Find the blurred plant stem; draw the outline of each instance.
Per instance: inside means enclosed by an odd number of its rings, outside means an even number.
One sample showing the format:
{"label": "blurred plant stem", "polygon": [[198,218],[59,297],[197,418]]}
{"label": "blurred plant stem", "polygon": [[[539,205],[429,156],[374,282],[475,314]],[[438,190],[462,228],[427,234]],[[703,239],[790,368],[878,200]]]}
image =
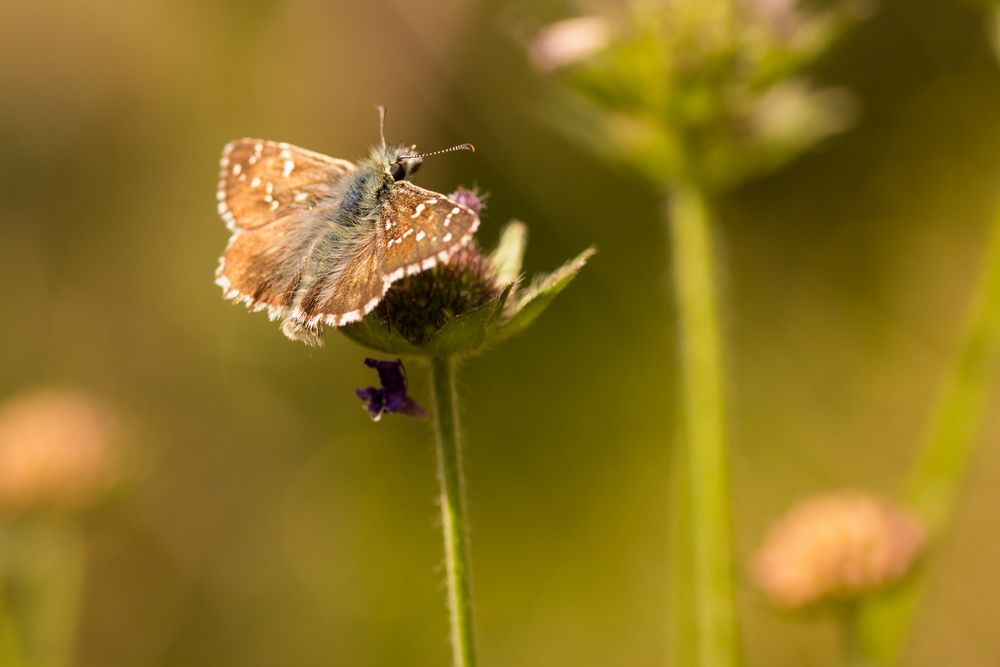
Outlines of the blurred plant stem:
{"label": "blurred plant stem", "polygon": [[29,664],[52,667],[69,667],[73,664],[84,570],[84,550],[80,527],[68,516],[34,516],[8,523],[0,529],[0,554],[3,560],[2,587],[0,594],[0,667],[24,667]]}
{"label": "blurred plant stem", "polygon": [[[962,343],[936,404],[920,451],[910,473],[903,499],[924,519],[931,535],[939,537],[948,530],[962,484],[979,441],[1000,357],[1000,203],[998,203],[985,262],[976,295],[971,306]],[[911,625],[926,591],[928,575],[926,566],[910,583],[873,600],[867,605],[862,618],[862,636],[880,665],[895,665],[902,655]]]}
{"label": "blurred plant stem", "polygon": [[5,591],[0,591],[0,667],[25,667],[21,654],[21,650],[14,621],[8,610],[5,597]]}
{"label": "blurred plant stem", "polygon": [[455,358],[438,356],[431,359],[431,375],[434,419],[440,488],[440,503],[444,538],[446,571],[454,667],[474,667],[476,663],[472,611],[470,577],[463,493],[464,489],[455,382]]}
{"label": "blurred plant stem", "polygon": [[847,667],[872,667],[872,663],[866,652],[865,647],[859,636],[859,605],[856,601],[845,602],[840,615],[841,642],[843,659],[843,664]]}
{"label": "blurred plant stem", "polygon": [[690,610],[676,609],[674,638],[676,642],[695,642],[690,649],[677,648],[678,655],[695,656],[691,664],[706,667],[726,667],[740,664],[737,618],[735,614],[729,517],[728,465],[717,296],[713,264],[712,217],[706,192],[691,179],[679,179],[669,191],[669,214],[673,245],[674,279],[678,312],[682,377],[684,424],[683,452],[674,459],[686,462],[689,518],[684,520],[687,535],[677,535],[680,544],[687,544],[690,550],[688,556],[675,561],[674,585],[691,576],[691,594],[682,596],[691,603]]}
{"label": "blurred plant stem", "polygon": [[[693,527],[690,507],[691,497],[688,480],[686,452],[684,446],[673,447],[671,455],[670,494],[670,521],[668,534],[671,570],[668,585],[668,609],[671,631],[667,635],[668,665],[695,665],[695,638],[697,630],[697,623],[694,612],[694,596],[692,570],[692,543]],[[674,436],[674,442],[682,442],[685,433],[678,423]]]}
{"label": "blurred plant stem", "polygon": [[49,602],[39,609],[37,622],[40,632],[38,639],[37,664],[68,667],[73,665],[79,623],[85,568],[85,557],[83,537],[79,524],[66,520],[52,528],[58,533],[53,537],[54,544],[47,555],[49,565],[46,571],[39,573]]}

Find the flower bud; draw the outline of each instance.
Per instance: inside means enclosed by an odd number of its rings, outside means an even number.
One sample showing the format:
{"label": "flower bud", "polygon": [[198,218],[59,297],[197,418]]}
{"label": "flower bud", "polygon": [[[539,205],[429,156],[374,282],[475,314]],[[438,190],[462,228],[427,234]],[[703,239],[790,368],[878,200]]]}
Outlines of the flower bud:
{"label": "flower bud", "polygon": [[[402,279],[393,284],[375,310],[360,322],[339,329],[345,336],[373,350],[399,356],[442,356],[465,355],[478,352],[527,328],[549,304],[574,278],[595,251],[591,247],[549,275],[536,276],[527,286],[522,286],[521,268],[527,233],[523,223],[512,222],[502,232],[498,247],[488,255],[483,254],[474,240],[453,255],[448,262]],[[460,188],[449,197],[479,213],[483,207],[483,198],[471,190]]]}

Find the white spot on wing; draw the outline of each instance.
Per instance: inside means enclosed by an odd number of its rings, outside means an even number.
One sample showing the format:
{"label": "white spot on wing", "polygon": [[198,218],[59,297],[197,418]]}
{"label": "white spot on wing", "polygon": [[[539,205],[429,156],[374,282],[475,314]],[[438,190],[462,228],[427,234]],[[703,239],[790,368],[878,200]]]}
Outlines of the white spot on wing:
{"label": "white spot on wing", "polygon": [[237,163],[232,168],[232,173],[237,176],[241,174],[242,169],[242,165]]}
{"label": "white spot on wing", "polygon": [[290,159],[285,159],[284,162],[283,177],[289,177],[295,167],[295,163]]}
{"label": "white spot on wing", "polygon": [[416,206],[413,215],[412,213],[411,218],[415,219],[421,215],[425,208],[425,203],[421,203]]}
{"label": "white spot on wing", "polygon": [[421,231],[416,234],[415,240],[419,242],[420,241],[421,241],[425,238],[426,234],[422,229]]}
{"label": "white spot on wing", "polygon": [[260,186],[261,182],[260,176],[256,176],[251,180],[250,184],[252,188],[256,188]]}

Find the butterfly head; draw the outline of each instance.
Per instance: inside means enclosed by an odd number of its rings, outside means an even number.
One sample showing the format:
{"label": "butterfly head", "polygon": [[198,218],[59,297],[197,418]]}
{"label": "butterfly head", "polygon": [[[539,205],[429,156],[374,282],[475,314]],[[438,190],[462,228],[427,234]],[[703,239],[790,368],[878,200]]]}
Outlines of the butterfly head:
{"label": "butterfly head", "polygon": [[420,154],[415,154],[416,145],[406,146],[402,145],[392,146],[377,146],[372,149],[372,157],[375,162],[381,165],[385,173],[395,181],[406,180],[419,170],[425,157],[459,150],[475,151],[475,147],[471,144],[465,143],[447,149]]}
{"label": "butterfly head", "polygon": [[381,146],[373,148],[373,159],[382,166],[384,172],[394,181],[406,180],[418,171],[423,161],[423,156],[415,154],[415,145],[391,145],[383,147]]}
{"label": "butterfly head", "polygon": [[466,143],[442,150],[417,155],[415,145],[406,146],[400,145],[393,146],[386,143],[385,136],[385,121],[386,113],[385,106],[378,106],[380,125],[380,145],[373,147],[372,152],[372,159],[383,167],[384,172],[395,182],[405,180],[414,174],[420,167],[424,157],[460,150],[468,150],[474,152],[475,148],[472,144]]}

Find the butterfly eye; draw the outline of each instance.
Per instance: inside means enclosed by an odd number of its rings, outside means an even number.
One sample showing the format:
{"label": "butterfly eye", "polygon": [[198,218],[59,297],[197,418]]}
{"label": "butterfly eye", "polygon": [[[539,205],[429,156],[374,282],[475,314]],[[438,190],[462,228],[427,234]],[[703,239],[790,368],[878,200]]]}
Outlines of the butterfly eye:
{"label": "butterfly eye", "polygon": [[407,174],[407,171],[405,167],[402,163],[397,162],[391,166],[390,173],[394,181],[399,181],[405,178]]}

